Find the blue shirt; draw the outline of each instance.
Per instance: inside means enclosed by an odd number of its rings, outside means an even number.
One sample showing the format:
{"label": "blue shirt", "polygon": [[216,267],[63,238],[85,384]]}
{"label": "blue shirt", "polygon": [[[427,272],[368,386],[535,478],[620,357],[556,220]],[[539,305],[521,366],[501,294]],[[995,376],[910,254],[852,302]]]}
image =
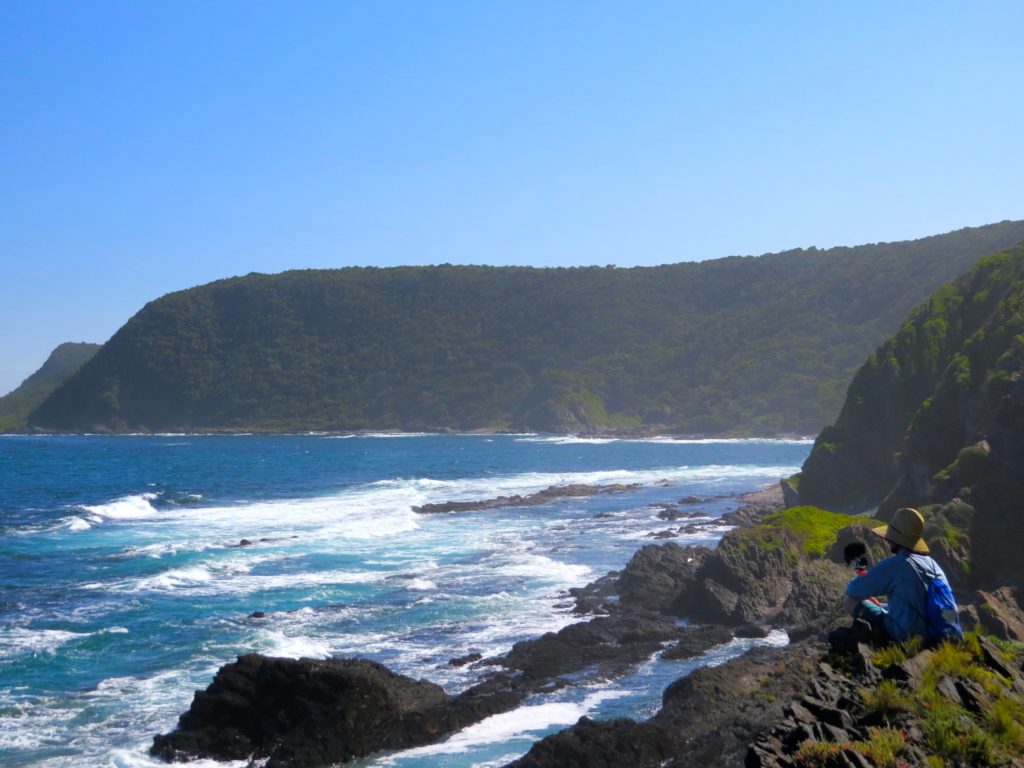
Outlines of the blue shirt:
{"label": "blue shirt", "polygon": [[925,607],[928,585],[937,575],[946,580],[944,572],[931,557],[902,550],[897,554],[879,561],[868,571],[850,581],[845,591],[849,597],[862,600],[875,596],[885,595],[887,599],[887,612],[884,619],[886,629],[894,640],[902,641],[913,635],[926,635]]}

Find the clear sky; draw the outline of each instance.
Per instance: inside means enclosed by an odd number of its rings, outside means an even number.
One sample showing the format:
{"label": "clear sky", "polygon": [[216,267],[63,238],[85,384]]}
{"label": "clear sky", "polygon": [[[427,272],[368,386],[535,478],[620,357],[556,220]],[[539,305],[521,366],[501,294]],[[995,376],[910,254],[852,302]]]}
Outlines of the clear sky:
{"label": "clear sky", "polygon": [[0,11],[0,394],[14,388],[62,341],[104,341],[149,299],[221,277],[294,268],[413,264],[647,265],[787,249],[907,239],[1024,216],[1024,2],[1004,2],[601,2],[463,0],[245,2],[6,0]]}

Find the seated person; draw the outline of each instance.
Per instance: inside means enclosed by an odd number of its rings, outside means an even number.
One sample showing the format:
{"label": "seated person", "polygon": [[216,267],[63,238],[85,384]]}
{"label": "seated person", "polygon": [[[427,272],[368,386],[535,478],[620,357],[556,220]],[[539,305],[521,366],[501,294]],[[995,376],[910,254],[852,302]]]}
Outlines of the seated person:
{"label": "seated person", "polygon": [[[929,549],[922,537],[924,521],[919,511],[909,508],[900,508],[887,525],[872,530],[889,543],[892,556],[881,560],[868,570],[851,580],[847,586],[845,606],[856,619],[863,619],[870,623],[877,636],[901,642],[914,635],[927,636],[926,605],[929,583],[937,577],[948,583],[940,566],[928,555]],[[886,597],[885,605],[871,599],[881,595]]]}

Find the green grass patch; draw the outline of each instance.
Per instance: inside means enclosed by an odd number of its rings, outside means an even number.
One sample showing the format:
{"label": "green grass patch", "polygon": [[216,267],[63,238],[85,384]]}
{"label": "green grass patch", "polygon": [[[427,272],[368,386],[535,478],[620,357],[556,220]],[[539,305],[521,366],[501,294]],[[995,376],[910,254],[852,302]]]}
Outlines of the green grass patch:
{"label": "green grass patch", "polygon": [[869,730],[869,738],[864,741],[851,741],[839,743],[831,743],[812,741],[804,742],[794,755],[794,762],[803,768],[827,768],[843,752],[848,750],[858,752],[863,755],[878,768],[891,768],[897,765],[899,756],[906,748],[905,737],[897,730],[889,728],[879,728]]}
{"label": "green grass patch", "polygon": [[909,692],[901,688],[893,680],[884,680],[873,688],[861,690],[861,694],[865,710],[868,713],[888,721],[895,715],[915,711],[917,707],[914,696]]}
{"label": "green grass patch", "polygon": [[870,525],[878,522],[870,518],[831,512],[810,506],[798,506],[767,515],[759,527],[784,531],[793,537],[805,555],[822,556],[836,540],[839,531],[849,526],[858,524]]}
{"label": "green grass patch", "polygon": [[[974,631],[966,634],[965,642],[959,644],[943,643],[935,649],[924,670],[923,681],[919,690],[905,692],[913,698],[916,714],[920,721],[928,750],[936,759],[935,765],[956,766],[985,766],[1001,764],[1024,757],[1024,702],[1009,686],[1009,682],[979,662],[982,656],[979,633]],[[938,691],[938,684],[945,677],[975,681],[992,697],[992,706],[981,715],[973,714]]]}
{"label": "green grass patch", "polygon": [[901,643],[893,643],[877,650],[874,654],[872,661],[879,669],[885,670],[894,665],[902,662],[920,652],[924,640],[919,636],[914,636]]}

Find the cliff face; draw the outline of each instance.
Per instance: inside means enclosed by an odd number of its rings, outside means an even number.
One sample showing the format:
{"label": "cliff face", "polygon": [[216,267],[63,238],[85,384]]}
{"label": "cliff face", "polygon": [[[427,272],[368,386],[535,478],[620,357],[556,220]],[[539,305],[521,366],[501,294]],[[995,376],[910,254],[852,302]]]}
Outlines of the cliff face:
{"label": "cliff face", "polygon": [[32,426],[60,430],[233,429],[298,430],[519,428],[537,431],[625,430],[717,434],[770,434],[817,431],[836,412],[853,368],[895,327],[910,308],[986,254],[1024,240],[1024,222],[1007,222],[914,241],[785,253],[633,269],[599,268],[551,269],[468,267],[312,270],[234,278],[170,294],[150,303],[125,324],[94,358],[31,415]]}
{"label": "cliff face", "polygon": [[1024,527],[1020,518],[1024,507],[1024,337],[1024,247],[1020,246],[982,261],[969,273],[943,288],[910,316],[897,335],[881,346],[855,376],[836,424],[821,431],[797,481],[801,503],[851,510],[878,508],[883,519],[900,506],[916,506],[927,520],[925,535],[942,559],[953,564],[953,580],[985,589],[1024,581]]}

